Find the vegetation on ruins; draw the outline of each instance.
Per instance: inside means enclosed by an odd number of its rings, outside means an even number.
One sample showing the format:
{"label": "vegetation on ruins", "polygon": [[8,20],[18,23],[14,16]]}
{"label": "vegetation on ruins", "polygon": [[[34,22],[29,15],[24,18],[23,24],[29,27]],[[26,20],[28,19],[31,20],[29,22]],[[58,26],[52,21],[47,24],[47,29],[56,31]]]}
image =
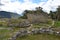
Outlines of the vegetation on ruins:
{"label": "vegetation on ruins", "polygon": [[[31,32],[31,30],[36,28],[39,29],[39,28],[48,28],[48,29],[53,29],[55,32],[54,32],[55,34],[57,33],[58,34],[60,35],[59,33],[60,33],[60,31],[56,30],[60,28],[60,6],[57,8],[57,11],[54,12],[53,11],[50,11],[50,13],[48,14],[42,10],[42,8],[41,7],[37,7],[35,10],[26,10],[22,13],[22,16],[20,16],[20,17],[18,16],[20,18],[14,19],[14,17],[13,18],[2,18],[0,17],[0,40],[7,40],[12,37],[13,35],[15,35],[16,33],[19,34],[20,33],[20,31],[22,31],[23,34],[22,35],[25,33],[21,30],[20,29],[25,29]],[[19,37],[16,40],[60,40],[60,36],[57,35],[49,35],[49,34],[45,34],[43,33],[43,34],[37,34],[37,35],[30,34],[28,33],[30,35]],[[47,22],[39,22],[39,18],[38,17],[42,16],[45,17],[43,19],[45,18],[45,19],[47,19]],[[28,17],[27,14],[33,14],[34,15],[34,17],[33,16],[31,17],[30,15],[30,18]],[[32,22],[34,22],[34,23],[31,23],[31,20],[32,20],[31,18],[33,17],[34,19]],[[30,19],[29,21],[28,18]],[[38,16],[39,14],[40,16]],[[36,20],[38,20],[37,22]],[[19,31],[18,33],[17,31]],[[44,21],[44,20],[41,20]],[[58,31],[58,32],[55,31]],[[15,17],[17,17],[15,16]],[[26,31],[25,32],[26,33]],[[41,14],[41,15],[40,14]],[[36,17],[35,16],[36,16]],[[38,16],[38,17],[37,17]],[[35,18],[34,17],[35,17]],[[37,18],[36,17],[37,17]],[[41,18],[42,19],[42,18]],[[46,32],[46,31],[45,32]]]}

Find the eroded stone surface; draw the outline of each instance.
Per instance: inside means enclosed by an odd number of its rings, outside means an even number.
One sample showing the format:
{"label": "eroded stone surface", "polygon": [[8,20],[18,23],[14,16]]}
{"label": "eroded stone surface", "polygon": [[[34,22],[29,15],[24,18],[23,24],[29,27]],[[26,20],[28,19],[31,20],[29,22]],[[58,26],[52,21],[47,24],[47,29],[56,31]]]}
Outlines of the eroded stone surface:
{"label": "eroded stone surface", "polygon": [[34,29],[36,28],[32,29],[31,31],[27,30],[23,29],[25,30],[20,30],[17,32],[16,33],[16,34],[11,37],[10,40],[16,40],[17,37],[20,37],[31,34],[43,34],[41,33],[50,34],[54,35],[52,34],[59,35],[60,37],[60,32],[58,31],[54,31],[53,29],[49,28],[41,28],[37,29],[39,28]]}

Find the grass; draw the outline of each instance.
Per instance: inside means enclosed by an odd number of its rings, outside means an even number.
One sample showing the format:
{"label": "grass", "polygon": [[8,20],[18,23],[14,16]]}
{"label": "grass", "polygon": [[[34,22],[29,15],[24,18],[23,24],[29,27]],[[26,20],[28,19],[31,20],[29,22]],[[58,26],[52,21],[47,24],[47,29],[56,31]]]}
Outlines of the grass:
{"label": "grass", "polygon": [[50,19],[49,18],[48,22],[45,23],[33,24],[33,28],[37,28],[44,27],[50,27],[48,26],[52,25],[52,20]]}
{"label": "grass", "polygon": [[30,35],[22,37],[17,38],[16,40],[60,40],[60,37],[58,36],[52,35],[42,34],[39,34],[35,35]]}
{"label": "grass", "polygon": [[[53,35],[43,34],[38,34],[36,35],[30,35],[22,37],[19,37],[15,40],[60,40],[60,36]],[[35,24],[34,23],[33,28],[38,28],[44,26],[44,27],[48,25],[49,24],[37,24],[39,25]],[[56,27],[60,27],[60,21],[56,21],[54,25]]]}
{"label": "grass", "polygon": [[42,23],[38,24],[33,24],[33,28],[37,28],[44,27],[50,27],[47,25],[52,25],[50,24],[45,23]]}
{"label": "grass", "polygon": [[[15,40],[60,40],[60,36],[51,35],[45,34],[38,34],[36,35],[28,35],[23,37],[19,37]],[[0,29],[0,40],[8,40],[8,38],[10,38],[13,34],[15,32],[21,29],[19,28],[14,28],[13,31],[5,29]],[[33,24],[32,28],[38,28],[42,27],[46,27],[48,26],[46,25],[51,25],[50,21],[48,24],[46,23],[37,24]],[[60,27],[60,21],[56,21],[54,26],[56,27]],[[6,28],[8,27],[4,27],[2,28]]]}
{"label": "grass", "polygon": [[55,26],[56,27],[60,27],[60,21],[55,21],[54,27]]}
{"label": "grass", "polygon": [[12,30],[4,29],[0,29],[0,40],[8,40],[8,38],[13,37],[11,36],[15,34],[13,33],[19,30],[19,28],[14,28],[12,32]]}
{"label": "grass", "polygon": [[10,32],[11,34],[11,31],[6,29],[0,29],[0,40],[6,40],[11,36]]}

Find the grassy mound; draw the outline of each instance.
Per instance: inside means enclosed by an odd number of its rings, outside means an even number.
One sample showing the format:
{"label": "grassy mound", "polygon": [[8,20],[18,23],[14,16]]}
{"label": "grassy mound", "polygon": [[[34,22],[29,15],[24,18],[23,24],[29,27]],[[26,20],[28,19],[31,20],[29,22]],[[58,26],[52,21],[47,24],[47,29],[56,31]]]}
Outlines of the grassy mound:
{"label": "grassy mound", "polygon": [[22,37],[17,38],[16,40],[60,40],[60,37],[58,36],[52,35],[42,34],[39,34],[35,35],[30,35]]}

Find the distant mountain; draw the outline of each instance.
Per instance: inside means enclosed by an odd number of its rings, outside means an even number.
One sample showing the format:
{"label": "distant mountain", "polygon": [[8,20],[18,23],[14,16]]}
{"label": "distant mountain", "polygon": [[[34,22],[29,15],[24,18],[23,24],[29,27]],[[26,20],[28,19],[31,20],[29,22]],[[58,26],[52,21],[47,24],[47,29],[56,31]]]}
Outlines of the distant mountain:
{"label": "distant mountain", "polygon": [[19,17],[20,17],[20,15],[16,13],[8,12],[4,11],[0,11],[0,18],[15,18],[15,19]]}

